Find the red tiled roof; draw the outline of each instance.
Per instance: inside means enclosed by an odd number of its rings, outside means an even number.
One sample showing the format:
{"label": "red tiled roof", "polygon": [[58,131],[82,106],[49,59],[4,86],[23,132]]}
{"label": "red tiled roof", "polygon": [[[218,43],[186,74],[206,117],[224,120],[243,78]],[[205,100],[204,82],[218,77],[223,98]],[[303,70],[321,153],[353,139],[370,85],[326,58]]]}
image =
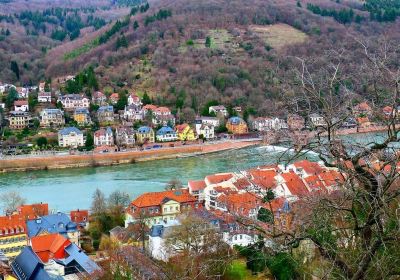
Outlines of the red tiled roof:
{"label": "red tiled roof", "polygon": [[65,248],[72,243],[65,237],[57,233],[55,234],[42,235],[36,236],[31,238],[30,242],[33,250],[39,257],[45,263],[49,261],[49,259],[62,259],[68,256],[66,252],[65,253]]}
{"label": "red tiled roof", "polygon": [[323,183],[318,176],[319,175],[312,175],[314,176],[310,176],[304,179],[306,183],[312,191],[320,191],[325,190],[325,187]]}
{"label": "red tiled roof", "polygon": [[239,190],[244,190],[246,189],[252,185],[250,181],[246,178],[239,178],[241,179],[235,180],[237,181],[232,184]]}
{"label": "red tiled roof", "polygon": [[28,101],[26,100],[17,100],[15,101],[14,102],[14,106],[17,106],[28,105]]}
{"label": "red tiled roof", "polygon": [[204,180],[201,180],[197,181],[190,181],[188,182],[188,186],[191,191],[195,191],[204,190],[206,188],[206,184]]}
{"label": "red tiled roof", "polygon": [[157,106],[152,104],[148,104],[144,106],[143,109],[145,110],[149,110],[153,111],[158,108],[157,107]]}
{"label": "red tiled roof", "polygon": [[88,221],[89,215],[88,210],[82,210],[78,209],[78,210],[71,211],[70,214],[71,221],[75,223],[86,223]]}
{"label": "red tiled roof", "polygon": [[189,125],[186,123],[183,124],[174,126],[176,127],[175,128],[178,133],[182,133]]}
{"label": "red tiled roof", "polygon": [[330,171],[326,171],[318,175],[326,187],[336,186],[337,184],[342,183],[344,182],[344,178],[342,174],[340,172],[333,170],[328,170]]}
{"label": "red tiled roof", "polygon": [[287,172],[289,173],[284,173],[280,175],[284,178],[284,179],[288,188],[292,195],[300,196],[302,195],[306,195],[309,193],[304,183],[298,175],[292,172]]}
{"label": "red tiled roof", "polygon": [[261,206],[261,199],[255,195],[247,192],[243,193],[240,193],[242,194],[237,193],[226,195],[222,195],[217,198],[217,200],[225,205],[230,212],[234,212],[238,214],[248,215],[251,209],[256,209],[260,204]]}
{"label": "red tiled roof", "polygon": [[253,182],[257,185],[266,189],[273,188],[276,186],[276,182],[275,177],[279,174],[274,170],[266,170],[258,169],[256,170],[251,170],[250,173],[251,174],[253,178]]}
{"label": "red tiled roof", "polygon": [[110,95],[110,99],[117,100],[119,99],[119,94],[118,93],[114,93]]}
{"label": "red tiled roof", "polygon": [[225,173],[223,174],[217,174],[206,176],[205,179],[210,184],[215,184],[222,183],[222,182],[230,180],[232,177],[233,179],[233,174],[231,173]]}
{"label": "red tiled roof", "polygon": [[9,216],[1,216],[0,219],[0,236],[10,236],[14,235],[21,234],[21,232],[26,232],[26,225],[25,221],[22,216],[18,215],[11,215]]}
{"label": "red tiled roof", "polygon": [[362,102],[355,106],[355,109],[358,110],[363,111],[367,111],[371,110],[371,108],[368,104],[367,102]]}
{"label": "red tiled roof", "polygon": [[197,198],[189,194],[189,189],[181,189],[177,190],[172,190],[160,192],[152,192],[143,194],[130,203],[130,204],[139,208],[144,207],[158,206],[162,204],[164,199],[168,199],[176,201],[180,203],[193,202],[197,201]]}
{"label": "red tiled roof", "polygon": [[307,174],[311,174],[316,175],[324,171],[324,167],[323,169],[319,164],[315,162],[311,162],[307,160],[300,160],[302,161],[295,162],[294,165],[297,168],[302,168]]}
{"label": "red tiled roof", "polygon": [[155,109],[155,111],[163,113],[167,113],[171,112],[169,108],[167,107],[159,107]]}
{"label": "red tiled roof", "polygon": [[45,204],[39,203],[41,204],[20,205],[17,209],[18,214],[22,216],[25,220],[32,220],[42,216],[45,216],[49,214],[48,203],[43,203]]}

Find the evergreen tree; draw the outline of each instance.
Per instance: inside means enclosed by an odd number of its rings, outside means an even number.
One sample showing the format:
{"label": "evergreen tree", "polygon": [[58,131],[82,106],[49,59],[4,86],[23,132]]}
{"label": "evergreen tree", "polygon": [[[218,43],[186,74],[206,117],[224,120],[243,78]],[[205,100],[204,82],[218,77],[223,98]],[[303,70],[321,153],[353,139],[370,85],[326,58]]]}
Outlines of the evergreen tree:
{"label": "evergreen tree", "polygon": [[205,42],[205,46],[208,48],[212,47],[211,46],[211,38],[208,36],[207,35]]}
{"label": "evergreen tree", "polygon": [[11,61],[11,65],[10,67],[11,71],[13,71],[19,81],[20,78],[20,71],[18,65],[19,64],[15,61]]}
{"label": "evergreen tree", "polygon": [[135,19],[133,26],[133,27],[135,31],[138,27],[139,29],[139,24]]}
{"label": "evergreen tree", "polygon": [[148,94],[146,93],[148,92],[145,92],[142,98],[142,101],[143,105],[151,104],[152,103],[150,98]]}
{"label": "evergreen tree", "polygon": [[8,94],[6,98],[6,105],[9,109],[10,108],[13,106],[14,102],[14,101],[18,99],[18,94],[16,90],[14,89],[16,88],[11,88],[8,92]]}

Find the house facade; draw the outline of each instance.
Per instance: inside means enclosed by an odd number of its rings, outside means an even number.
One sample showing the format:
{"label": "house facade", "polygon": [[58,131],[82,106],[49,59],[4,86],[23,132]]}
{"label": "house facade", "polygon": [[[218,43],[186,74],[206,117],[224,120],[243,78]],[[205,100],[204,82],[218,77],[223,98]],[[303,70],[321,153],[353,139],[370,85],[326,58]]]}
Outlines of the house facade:
{"label": "house facade", "polygon": [[189,126],[190,125],[186,123],[184,124],[178,125],[175,127],[179,141],[192,141],[196,140],[196,136],[194,130]]}
{"label": "house facade", "polygon": [[97,130],[94,134],[94,142],[95,146],[113,146],[114,144],[114,135],[112,130],[111,127],[106,127],[108,128],[104,128]]}
{"label": "house facade", "polygon": [[68,127],[63,129],[58,132],[58,140],[59,146],[64,147],[76,148],[85,145],[85,141],[84,136],[82,131],[75,127]]}
{"label": "house facade", "polygon": [[73,118],[78,124],[83,126],[91,124],[91,120],[89,110],[86,108],[76,108],[74,112]]}
{"label": "house facade", "polygon": [[242,119],[239,117],[232,117],[227,121],[226,126],[228,132],[235,134],[243,134],[248,132],[248,128],[246,122]]}
{"label": "house facade", "polygon": [[68,95],[61,96],[58,98],[58,102],[61,102],[65,110],[73,110],[77,108],[89,108],[90,102],[90,101],[86,96],[77,94],[66,94]]}
{"label": "house facade", "polygon": [[17,256],[27,244],[27,240],[26,225],[25,220],[19,215],[12,215],[8,216],[4,216],[0,217],[0,250],[9,258],[13,258]]}
{"label": "house facade", "polygon": [[12,129],[22,129],[26,127],[29,127],[33,125],[33,119],[32,115],[28,112],[20,111],[11,111],[9,117],[8,116],[9,123],[9,127]]}
{"label": "house facade", "polygon": [[92,94],[92,102],[97,105],[102,106],[104,106],[107,102],[107,98],[105,94],[99,91],[97,91]]}
{"label": "house facade", "polygon": [[130,204],[126,210],[125,227],[127,227],[130,223],[134,223],[139,220],[145,220],[147,225],[151,225],[171,221],[175,219],[177,215],[187,210],[201,208],[202,204],[198,201],[196,197],[192,196],[187,189],[180,189],[174,190],[159,192],[146,193],[141,195],[130,203]]}
{"label": "house facade", "polygon": [[128,106],[125,106],[122,117],[123,117],[124,120],[135,122],[133,121],[139,121],[143,120],[143,112],[140,106],[133,104],[132,104]]}
{"label": "house facade", "polygon": [[64,125],[65,123],[64,112],[59,109],[43,109],[40,113],[40,126],[43,127],[60,127]]}
{"label": "house facade", "polygon": [[15,101],[14,102],[14,111],[19,112],[27,112],[29,111],[29,107],[28,102],[27,100],[17,100]]}
{"label": "house facade", "polygon": [[179,140],[177,134],[175,130],[168,126],[164,126],[157,131],[156,136],[156,140],[159,142],[167,142]]}
{"label": "house facade", "polygon": [[217,115],[221,115],[225,117],[228,117],[228,112],[225,106],[221,105],[217,105],[219,106],[210,106],[209,108],[209,112],[210,114],[213,113]]}
{"label": "house facade", "polygon": [[113,106],[109,105],[105,106],[102,106],[98,109],[97,114],[97,118],[100,123],[113,123],[114,121],[114,110]]}
{"label": "house facade", "polygon": [[38,95],[38,102],[41,103],[50,103],[51,101],[51,92],[46,92],[42,91],[44,92],[39,92]]}
{"label": "house facade", "polygon": [[135,132],[133,128],[129,127],[117,127],[116,130],[115,134],[116,136],[116,144],[119,146],[131,147],[135,145]]}
{"label": "house facade", "polygon": [[151,127],[145,126],[141,126],[143,127],[139,127],[136,133],[136,140],[138,144],[153,143],[155,142],[155,135],[154,131]]}

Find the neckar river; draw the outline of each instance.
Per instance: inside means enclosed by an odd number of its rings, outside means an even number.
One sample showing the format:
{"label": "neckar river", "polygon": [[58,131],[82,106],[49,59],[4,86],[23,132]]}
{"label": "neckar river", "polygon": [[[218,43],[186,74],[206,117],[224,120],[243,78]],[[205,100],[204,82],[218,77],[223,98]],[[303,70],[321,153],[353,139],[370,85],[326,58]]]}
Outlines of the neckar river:
{"label": "neckar river", "polygon": [[[116,189],[128,192],[132,199],[145,192],[160,191],[164,189],[168,181],[172,179],[178,179],[186,186],[187,181],[201,179],[210,174],[225,172],[233,172],[263,165],[277,163],[283,152],[284,148],[262,147],[254,147],[244,149],[211,154],[202,156],[144,162],[126,165],[104,167],[25,172],[0,174],[0,194],[10,191],[17,191],[26,199],[28,203],[47,202],[51,210],[68,211],[74,209],[89,209],[93,193],[97,187],[107,195]],[[365,134],[351,137],[362,142],[376,138],[376,134],[372,135]],[[311,160],[317,160],[317,156],[309,153],[306,157]]]}

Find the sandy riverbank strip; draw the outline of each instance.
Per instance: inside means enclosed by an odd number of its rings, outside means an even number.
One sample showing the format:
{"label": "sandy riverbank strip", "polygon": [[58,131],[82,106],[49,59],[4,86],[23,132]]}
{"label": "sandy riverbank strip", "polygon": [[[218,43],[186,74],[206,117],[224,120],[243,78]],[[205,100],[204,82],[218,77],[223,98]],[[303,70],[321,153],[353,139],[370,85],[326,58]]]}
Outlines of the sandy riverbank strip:
{"label": "sandy riverbank strip", "polygon": [[190,145],[171,148],[166,148],[154,150],[132,151],[110,153],[96,154],[71,155],[43,156],[20,157],[0,159],[0,173],[22,171],[38,170],[61,169],[68,168],[91,167],[125,164],[152,160],[167,159],[206,154],[229,150],[244,148],[260,144],[260,141],[256,140],[252,141],[229,141],[200,145]]}

